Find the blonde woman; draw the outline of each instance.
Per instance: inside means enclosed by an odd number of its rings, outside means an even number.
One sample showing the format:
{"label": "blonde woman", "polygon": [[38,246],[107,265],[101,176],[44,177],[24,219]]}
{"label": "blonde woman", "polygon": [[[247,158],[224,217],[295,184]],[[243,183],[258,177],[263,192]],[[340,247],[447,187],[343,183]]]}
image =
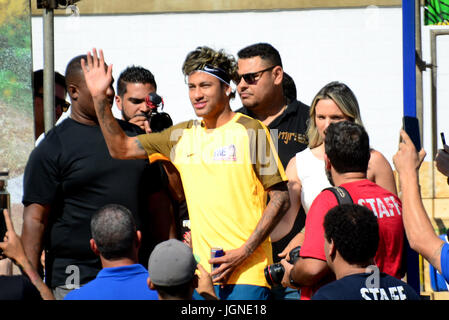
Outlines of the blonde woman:
{"label": "blonde woman", "polygon": [[[291,207],[282,220],[273,231],[272,235],[281,234],[290,228],[301,205],[307,213],[314,199],[323,189],[331,186],[325,172],[324,163],[324,143],[325,131],[330,123],[348,120],[363,126],[358,103],[354,94],[348,86],[339,82],[331,82],[322,88],[315,97],[310,108],[310,116],[307,134],[309,142],[308,148],[298,153],[290,160],[286,169],[286,173],[289,180],[288,186],[291,203]],[[392,168],[386,158],[379,152],[372,148],[367,174],[368,179],[394,194],[397,194]],[[302,244],[304,236],[303,229],[290,243],[279,256],[285,257],[292,248]]]}

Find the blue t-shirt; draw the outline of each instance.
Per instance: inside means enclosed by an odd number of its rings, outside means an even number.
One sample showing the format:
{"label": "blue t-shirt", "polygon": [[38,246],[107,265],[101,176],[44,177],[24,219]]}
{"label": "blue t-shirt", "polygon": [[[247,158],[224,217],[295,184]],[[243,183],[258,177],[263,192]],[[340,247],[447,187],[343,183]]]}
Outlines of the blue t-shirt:
{"label": "blue t-shirt", "polygon": [[444,243],[444,244],[441,251],[441,255],[440,259],[441,267],[442,274],[445,280],[445,281],[449,283],[449,245],[448,243]]}
{"label": "blue t-shirt", "polygon": [[109,268],[103,268],[98,274],[96,278],[80,288],[70,292],[65,296],[64,300],[158,300],[157,290],[150,290],[147,284],[148,272],[141,264],[135,264],[126,266]]}
{"label": "blue t-shirt", "polygon": [[400,280],[384,273],[377,273],[377,275],[372,273],[360,273],[347,276],[332,282],[322,287],[312,296],[312,300],[420,300],[419,296],[412,287]]}

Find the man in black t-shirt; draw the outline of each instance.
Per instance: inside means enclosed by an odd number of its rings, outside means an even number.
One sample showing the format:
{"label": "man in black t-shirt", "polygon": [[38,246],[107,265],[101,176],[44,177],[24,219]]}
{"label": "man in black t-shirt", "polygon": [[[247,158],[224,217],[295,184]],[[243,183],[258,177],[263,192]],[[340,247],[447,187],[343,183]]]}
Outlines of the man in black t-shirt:
{"label": "man in black t-shirt", "polygon": [[[307,122],[309,118],[309,107],[296,99],[296,89],[293,79],[284,72],[280,55],[274,47],[267,43],[257,43],[241,49],[238,53],[238,73],[240,78],[237,88],[243,107],[236,111],[257,119],[266,125],[270,131],[282,164],[285,170],[290,159],[307,147]],[[295,221],[291,230],[283,232],[283,237],[278,238],[273,234],[278,233],[277,229],[272,235],[273,258],[275,262],[280,260],[278,254],[282,252],[294,236],[303,229],[305,221],[305,213],[301,205],[298,213],[288,212],[284,218]],[[297,290],[276,286],[272,291],[275,299],[300,299]],[[293,218],[288,215],[295,214]]]}
{"label": "man in black t-shirt", "polygon": [[308,143],[306,133],[309,116],[309,107],[296,99],[296,87],[292,78],[283,71],[282,62],[279,52],[268,43],[258,43],[241,49],[238,53],[238,72],[240,79],[237,88],[243,107],[237,111],[259,120],[269,128],[274,140],[278,142],[277,150],[284,169],[292,157],[306,148]]}
{"label": "man in black t-shirt", "polygon": [[312,300],[420,300],[418,294],[406,283],[384,273],[380,273],[374,261],[379,241],[379,229],[377,219],[373,212],[366,207],[354,204],[346,204],[335,207],[329,211],[325,217],[323,225],[324,226],[325,242],[324,247],[328,266],[335,274],[336,280],[322,287],[312,296]]}
{"label": "man in black t-shirt", "polygon": [[[44,247],[46,253],[45,274],[46,282],[53,291],[57,299],[62,299],[67,292],[92,280],[101,268],[100,260],[90,249],[90,220],[93,213],[106,204],[115,203],[128,207],[135,217],[139,228],[141,227],[142,214],[147,213],[148,200],[143,199],[148,192],[156,192],[160,186],[159,176],[152,174],[147,160],[136,160],[122,161],[111,158],[98,123],[92,99],[85,82],[80,62],[86,56],[79,56],[72,59],[66,69],[66,80],[67,88],[72,104],[71,117],[49,131],[43,141],[31,153],[24,173],[24,191],[23,202],[24,206],[22,238],[25,251],[34,267],[38,268],[40,255]],[[121,120],[117,120],[127,135],[138,135],[141,129],[134,125]],[[115,93],[112,84],[106,93],[112,105]]]}

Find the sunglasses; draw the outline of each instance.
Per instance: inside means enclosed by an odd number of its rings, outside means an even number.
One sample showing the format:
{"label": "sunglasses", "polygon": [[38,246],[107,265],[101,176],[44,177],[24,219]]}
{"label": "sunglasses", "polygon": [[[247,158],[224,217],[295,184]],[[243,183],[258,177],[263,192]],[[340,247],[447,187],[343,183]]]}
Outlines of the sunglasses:
{"label": "sunglasses", "polygon": [[[65,112],[67,111],[71,104],[65,100],[55,96],[55,108],[60,107],[61,107],[62,111]],[[39,93],[34,96],[38,97],[43,98],[43,94]]]}
{"label": "sunglasses", "polygon": [[238,82],[239,84],[242,78],[243,78],[247,84],[252,85],[252,84],[256,84],[264,72],[268,71],[276,67],[276,65],[266,68],[266,69],[251,73],[248,73],[241,75],[238,76]]}

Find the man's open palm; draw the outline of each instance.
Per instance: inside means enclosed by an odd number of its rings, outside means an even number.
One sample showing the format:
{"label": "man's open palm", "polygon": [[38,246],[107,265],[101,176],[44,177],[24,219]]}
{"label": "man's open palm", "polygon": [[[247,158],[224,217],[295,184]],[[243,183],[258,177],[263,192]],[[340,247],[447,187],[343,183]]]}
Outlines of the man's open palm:
{"label": "man's open palm", "polygon": [[86,83],[87,86],[92,96],[93,97],[106,95],[107,89],[111,86],[112,80],[112,64],[108,66],[105,64],[103,52],[100,48],[99,52],[99,56],[97,56],[97,52],[95,48],[93,50],[93,55],[89,51],[87,54],[87,62],[82,59],[81,62],[81,67],[83,71]]}

